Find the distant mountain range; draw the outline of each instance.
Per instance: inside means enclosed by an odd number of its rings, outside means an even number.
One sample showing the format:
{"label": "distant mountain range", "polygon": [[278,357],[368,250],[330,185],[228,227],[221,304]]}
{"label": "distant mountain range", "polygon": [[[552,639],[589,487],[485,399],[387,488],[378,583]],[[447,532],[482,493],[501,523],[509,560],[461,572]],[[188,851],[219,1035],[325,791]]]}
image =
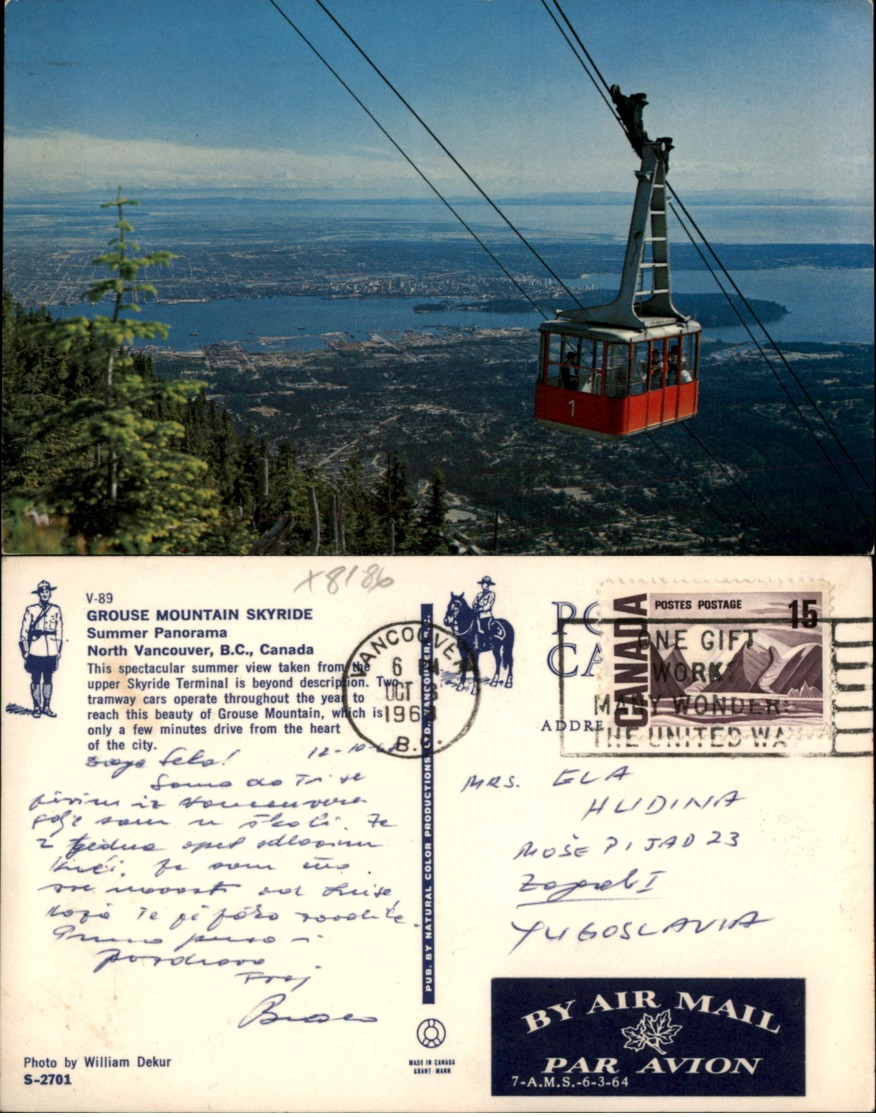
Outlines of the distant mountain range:
{"label": "distant mountain range", "polygon": [[[227,204],[236,202],[274,204],[352,205],[441,206],[442,202],[430,197],[388,197],[352,198],[337,196],[316,197],[299,195],[294,191],[272,192],[257,188],[242,188],[236,191],[200,189],[154,190],[137,188],[136,196],[140,201],[189,204],[193,202],[209,204]],[[685,195],[685,204],[705,206],[857,206],[870,204],[870,198],[815,198],[784,191],[770,192],[741,190],[689,192]],[[596,191],[592,192],[548,192],[523,196],[504,196],[494,199],[501,206],[595,205],[630,205],[630,193],[621,191]],[[105,188],[92,190],[68,192],[60,194],[36,193],[9,194],[5,200],[5,205],[32,204],[37,201],[52,204],[65,204],[83,201],[106,200]],[[451,196],[447,198],[453,205],[489,205],[481,199],[463,196]]]}

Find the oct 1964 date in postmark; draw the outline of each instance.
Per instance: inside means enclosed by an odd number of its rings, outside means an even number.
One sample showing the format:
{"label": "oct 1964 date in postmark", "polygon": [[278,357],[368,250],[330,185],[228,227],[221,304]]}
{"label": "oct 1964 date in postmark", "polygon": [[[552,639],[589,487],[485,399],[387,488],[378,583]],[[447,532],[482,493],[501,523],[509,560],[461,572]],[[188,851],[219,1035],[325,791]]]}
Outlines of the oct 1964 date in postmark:
{"label": "oct 1964 date in postmark", "polygon": [[831,616],[829,586],[812,583],[790,588],[756,588],[730,584],[707,587],[614,583],[602,587],[599,612],[600,649],[596,704],[598,727],[586,740],[575,736],[576,714],[574,689],[563,667],[564,645],[569,645],[575,620],[561,623],[560,696],[564,755],[634,750],[643,755],[718,754],[730,755],[849,754],[872,749],[872,689],[862,680],[872,665],[872,618]]}
{"label": "oct 1964 date in postmark", "polygon": [[420,619],[398,621],[383,625],[360,641],[345,664],[342,685],[343,708],[349,724],[362,739],[388,755],[402,759],[420,759],[425,749],[438,754],[463,737],[473,725],[480,704],[481,688],[476,659],[462,685],[463,667],[457,635],[432,621],[430,607],[423,606]]}

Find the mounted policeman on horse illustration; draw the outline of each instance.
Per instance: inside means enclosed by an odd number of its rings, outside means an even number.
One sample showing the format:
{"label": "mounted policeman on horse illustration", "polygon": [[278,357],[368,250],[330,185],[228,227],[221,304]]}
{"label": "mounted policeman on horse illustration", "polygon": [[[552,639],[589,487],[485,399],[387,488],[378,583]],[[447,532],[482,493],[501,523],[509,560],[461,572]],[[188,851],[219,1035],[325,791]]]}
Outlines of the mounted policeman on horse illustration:
{"label": "mounted policeman on horse illustration", "polygon": [[479,655],[490,650],[494,654],[495,668],[493,676],[489,681],[491,686],[503,685],[510,688],[513,684],[513,662],[514,628],[507,620],[494,618],[493,611],[496,596],[492,588],[495,584],[489,576],[485,576],[478,584],[482,587],[469,606],[464,594],[451,594],[445,617],[443,622],[456,638],[460,656],[461,670],[456,689],[463,689],[466,685],[469,667],[477,679]]}

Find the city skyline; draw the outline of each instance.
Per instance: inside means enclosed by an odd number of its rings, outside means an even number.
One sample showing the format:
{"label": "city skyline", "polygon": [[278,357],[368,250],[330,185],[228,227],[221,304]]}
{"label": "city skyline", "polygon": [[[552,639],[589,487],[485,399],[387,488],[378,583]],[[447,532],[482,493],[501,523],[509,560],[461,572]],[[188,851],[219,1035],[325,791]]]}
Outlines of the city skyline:
{"label": "city skyline", "polygon": [[[127,191],[246,192],[269,197],[431,198],[429,189],[267,0],[153,0],[146,11],[104,0],[8,0],[6,7],[6,199],[112,190],[122,181]],[[673,135],[672,179],[684,193],[753,191],[776,196],[870,201],[872,165],[872,6],[865,0],[739,0],[733,5],[675,0],[656,5],[644,0],[566,0],[562,7],[608,82],[648,94],[645,124],[651,135]],[[480,185],[494,196],[629,190],[631,152],[619,128],[539,0],[442,0],[440,6],[412,0],[329,0],[325,5],[404,95]],[[313,0],[277,0],[284,10],[439,189],[457,198],[474,190]]]}

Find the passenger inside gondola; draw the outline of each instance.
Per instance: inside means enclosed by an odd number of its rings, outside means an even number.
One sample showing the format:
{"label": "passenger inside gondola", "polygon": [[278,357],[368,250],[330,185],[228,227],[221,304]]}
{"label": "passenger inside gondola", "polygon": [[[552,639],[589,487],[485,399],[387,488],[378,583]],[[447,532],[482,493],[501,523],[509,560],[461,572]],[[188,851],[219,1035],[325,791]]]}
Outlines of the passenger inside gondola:
{"label": "passenger inside gondola", "polygon": [[580,374],[579,376],[580,357],[574,348],[570,346],[567,348],[560,366],[560,386],[568,390],[573,390],[579,388]]}
{"label": "passenger inside gondola", "polygon": [[674,343],[670,348],[667,369],[667,386],[672,386],[681,383],[691,383],[692,377],[686,359],[680,352],[678,344]]}
{"label": "passenger inside gondola", "polygon": [[649,366],[649,362],[647,354],[639,359],[634,361],[630,386],[630,395],[635,396],[643,394],[646,390],[646,384],[648,380]]}
{"label": "passenger inside gondola", "polygon": [[661,388],[663,368],[663,356],[662,349],[655,346],[652,350],[650,363],[649,386],[649,391],[657,390]]}
{"label": "passenger inside gondola", "polygon": [[584,341],[581,362],[580,391],[587,394],[599,394],[600,388],[600,364],[599,347],[592,342]]}

